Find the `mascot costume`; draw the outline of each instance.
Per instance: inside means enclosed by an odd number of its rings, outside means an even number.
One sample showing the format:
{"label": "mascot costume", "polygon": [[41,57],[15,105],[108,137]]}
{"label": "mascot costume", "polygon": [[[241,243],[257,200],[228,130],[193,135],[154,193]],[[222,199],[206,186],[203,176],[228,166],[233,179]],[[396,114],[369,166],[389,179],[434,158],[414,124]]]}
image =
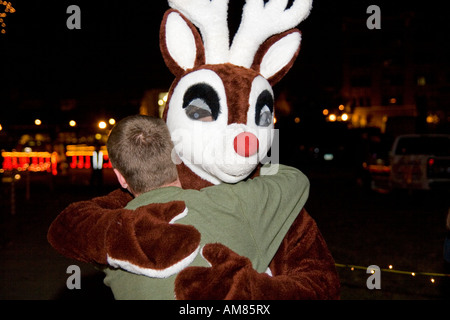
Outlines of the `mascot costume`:
{"label": "mascot costume", "polygon": [[[222,183],[235,183],[263,173],[260,164],[265,159],[272,145],[274,133],[274,98],[272,86],[282,79],[293,64],[300,50],[301,34],[295,27],[309,14],[313,0],[269,0],[247,0],[243,8],[242,18],[239,28],[230,45],[227,20],[229,0],[169,0],[170,9],[165,13],[161,26],[160,45],[165,64],[176,77],[170,89],[164,116],[174,143],[178,161],[178,171],[183,188],[199,189]],[[118,189],[105,196],[71,204],[53,221],[48,233],[48,240],[62,255],[81,261],[104,265],[111,263],[131,272],[145,274],[145,270],[169,270],[198,249],[200,235],[193,226],[171,223],[172,213],[183,209],[183,205],[175,202],[163,205],[148,205],[131,211],[123,208],[132,198],[125,190]],[[333,259],[315,222],[306,211],[302,209],[283,240],[269,267],[271,272],[258,273],[248,260],[222,245],[208,243],[203,250],[203,255],[211,264],[210,268],[196,267],[182,268],[176,279],[175,291],[177,299],[339,299],[339,283]]]}

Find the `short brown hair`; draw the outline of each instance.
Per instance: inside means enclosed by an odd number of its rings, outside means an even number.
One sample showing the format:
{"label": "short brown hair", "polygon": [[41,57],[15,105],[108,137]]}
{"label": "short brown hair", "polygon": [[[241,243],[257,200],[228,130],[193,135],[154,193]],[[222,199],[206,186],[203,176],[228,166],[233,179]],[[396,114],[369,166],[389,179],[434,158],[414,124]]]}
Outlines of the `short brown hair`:
{"label": "short brown hair", "polygon": [[163,120],[158,118],[142,115],[133,115],[120,120],[111,131],[107,143],[107,148],[110,160],[112,164],[124,177],[131,191],[134,193],[140,194],[162,186],[176,180],[178,176],[176,166],[171,157],[173,146],[168,128]]}

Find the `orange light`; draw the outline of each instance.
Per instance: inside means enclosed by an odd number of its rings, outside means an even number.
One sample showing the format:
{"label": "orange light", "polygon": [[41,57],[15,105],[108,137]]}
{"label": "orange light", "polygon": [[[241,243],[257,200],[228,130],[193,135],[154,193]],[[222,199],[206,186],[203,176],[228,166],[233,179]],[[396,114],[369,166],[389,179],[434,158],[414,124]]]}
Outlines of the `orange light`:
{"label": "orange light", "polygon": [[51,169],[52,175],[57,175],[57,153],[55,152],[53,152],[51,156]]}
{"label": "orange light", "polygon": [[[16,169],[20,171],[26,171],[39,172],[44,171],[51,172],[52,159],[52,155],[47,152],[2,152],[2,156],[4,159],[2,167],[3,171],[8,171]],[[54,161],[56,164],[56,157]]]}

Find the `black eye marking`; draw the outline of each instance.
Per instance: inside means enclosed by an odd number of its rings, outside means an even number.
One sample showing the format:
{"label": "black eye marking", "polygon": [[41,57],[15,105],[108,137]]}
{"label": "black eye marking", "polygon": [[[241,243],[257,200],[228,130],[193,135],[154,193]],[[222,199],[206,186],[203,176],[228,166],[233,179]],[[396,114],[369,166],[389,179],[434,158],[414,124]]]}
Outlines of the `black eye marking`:
{"label": "black eye marking", "polygon": [[192,86],[187,89],[184,95],[183,100],[183,107],[185,110],[186,114],[190,119],[204,121],[216,121],[220,112],[220,100],[218,95],[215,89],[209,85],[205,83],[200,83]]}
{"label": "black eye marking", "polygon": [[273,108],[274,103],[273,98],[271,94],[268,90],[264,90],[259,96],[256,103],[255,112],[255,121],[256,125],[260,126],[265,127],[269,126],[272,122]]}

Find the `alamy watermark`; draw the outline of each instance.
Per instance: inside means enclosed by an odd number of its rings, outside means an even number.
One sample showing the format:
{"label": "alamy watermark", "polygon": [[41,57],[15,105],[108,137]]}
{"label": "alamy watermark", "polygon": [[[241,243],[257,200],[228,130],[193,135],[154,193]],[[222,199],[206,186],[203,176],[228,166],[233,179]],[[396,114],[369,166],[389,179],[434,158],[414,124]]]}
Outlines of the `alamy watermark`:
{"label": "alamy watermark", "polygon": [[366,22],[366,24],[367,28],[371,30],[376,29],[381,29],[381,10],[379,6],[375,5],[370,5],[369,7],[368,5],[366,12],[367,14],[371,14],[368,18]]}
{"label": "alamy watermark", "polygon": [[66,283],[66,285],[69,290],[77,289],[81,289],[81,271],[79,266],[75,265],[69,265],[66,271],[67,274],[72,274],[67,278]]}
{"label": "alamy watermark", "polygon": [[366,284],[367,288],[371,290],[376,289],[381,289],[381,270],[379,266],[375,265],[371,265],[367,268],[366,273],[371,274],[368,278],[366,282]]}
{"label": "alamy watermark", "polygon": [[79,6],[75,5],[71,5],[67,7],[66,13],[71,15],[67,18],[66,23],[66,25],[69,30],[77,29],[81,29],[81,10]]}
{"label": "alamy watermark", "polygon": [[[172,161],[176,164],[181,164],[181,162],[186,160],[189,164],[208,167],[212,165],[227,168],[238,166],[248,167],[255,166],[259,164],[278,165],[280,158],[280,134],[279,129],[247,129],[237,130],[234,128],[226,128],[217,135],[212,136],[210,131],[201,126],[197,126],[191,130],[179,128],[170,133],[174,142],[174,148],[172,152]],[[236,138],[242,131],[251,133],[253,137],[252,140],[240,139]],[[251,150],[255,151],[248,156],[243,156],[238,154],[237,150]],[[276,172],[272,172],[266,174],[276,174]]]}

